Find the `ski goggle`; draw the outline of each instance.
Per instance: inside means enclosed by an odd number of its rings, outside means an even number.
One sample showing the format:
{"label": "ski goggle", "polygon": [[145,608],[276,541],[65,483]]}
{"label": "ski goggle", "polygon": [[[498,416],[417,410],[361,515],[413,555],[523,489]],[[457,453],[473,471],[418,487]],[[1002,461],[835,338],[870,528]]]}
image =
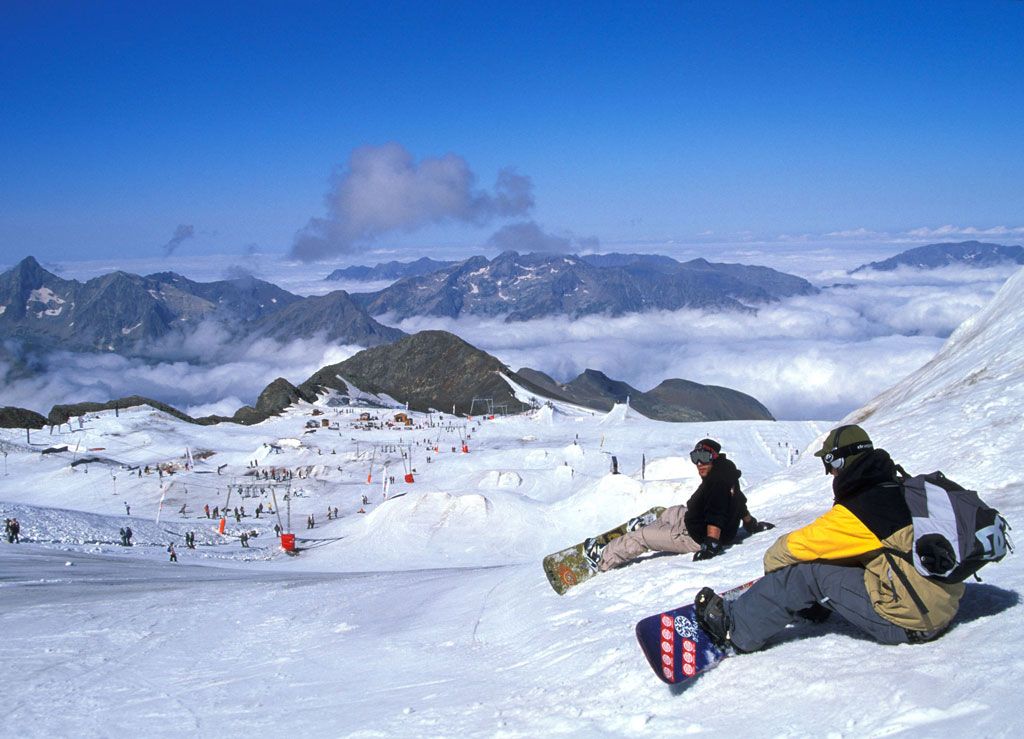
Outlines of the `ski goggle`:
{"label": "ski goggle", "polygon": [[825,474],[828,475],[833,470],[837,471],[843,468],[845,459],[844,457],[832,458],[834,455],[828,454],[822,458]]}
{"label": "ski goggle", "polygon": [[714,451],[704,447],[700,447],[690,451],[690,458],[692,463],[697,464],[710,464],[718,455]]}
{"label": "ski goggle", "polygon": [[873,449],[873,444],[869,441],[864,442],[859,442],[842,447],[836,448],[822,456],[822,460],[824,468],[825,474],[829,474],[831,470],[839,470],[843,468],[846,456]]}

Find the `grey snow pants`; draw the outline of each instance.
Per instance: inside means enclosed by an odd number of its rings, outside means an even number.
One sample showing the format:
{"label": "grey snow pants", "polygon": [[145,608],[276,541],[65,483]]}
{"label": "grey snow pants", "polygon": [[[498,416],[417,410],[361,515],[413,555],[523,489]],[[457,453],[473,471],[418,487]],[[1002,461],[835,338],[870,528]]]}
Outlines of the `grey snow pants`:
{"label": "grey snow pants", "polygon": [[667,508],[655,522],[613,540],[607,544],[603,551],[599,565],[599,570],[604,571],[624,564],[635,559],[648,550],[682,553],[697,552],[702,547],[687,533],[684,521],[686,510],[685,504]]}
{"label": "grey snow pants", "polygon": [[764,576],[739,598],[724,605],[731,624],[729,640],[740,650],[746,652],[759,650],[768,639],[799,618],[797,612],[817,602],[836,613],[852,625],[884,644],[900,644],[909,642],[907,631],[885,619],[874,610],[864,582],[864,570],[856,566],[841,566],[818,562],[787,566]]}

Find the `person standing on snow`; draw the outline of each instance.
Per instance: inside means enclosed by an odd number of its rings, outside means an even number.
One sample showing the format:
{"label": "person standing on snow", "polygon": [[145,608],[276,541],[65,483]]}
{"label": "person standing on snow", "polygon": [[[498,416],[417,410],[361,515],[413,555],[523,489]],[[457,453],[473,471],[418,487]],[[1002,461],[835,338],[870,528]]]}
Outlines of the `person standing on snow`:
{"label": "person standing on snow", "polygon": [[740,652],[757,651],[774,635],[799,618],[821,622],[834,613],[882,644],[922,643],[942,635],[956,615],[965,587],[962,583],[946,584],[925,578],[916,569],[909,555],[914,544],[911,513],[900,491],[896,465],[884,449],[875,449],[867,433],[857,425],[844,425],[830,431],[817,455],[822,460],[826,474],[832,476],[833,508],[807,526],[780,537],[764,555],[765,576],[734,601],[727,603],[710,588],[702,588],[695,600],[699,624],[723,647]]}
{"label": "person standing on snow", "polygon": [[596,539],[589,539],[584,543],[587,560],[596,561],[599,570],[604,571],[624,565],[650,550],[680,553],[694,553],[693,561],[709,559],[722,553],[735,536],[740,524],[751,534],[771,529],[775,524],[758,521],[751,516],[739,484],[741,472],[721,451],[721,444],[707,437],[698,441],[690,455],[702,481],[686,504],[668,507],[656,521],[610,541],[603,549],[596,545]]}
{"label": "person standing on snow", "polygon": [[175,548],[173,543],[170,543],[167,550],[169,553],[169,562],[177,562],[177,556]]}

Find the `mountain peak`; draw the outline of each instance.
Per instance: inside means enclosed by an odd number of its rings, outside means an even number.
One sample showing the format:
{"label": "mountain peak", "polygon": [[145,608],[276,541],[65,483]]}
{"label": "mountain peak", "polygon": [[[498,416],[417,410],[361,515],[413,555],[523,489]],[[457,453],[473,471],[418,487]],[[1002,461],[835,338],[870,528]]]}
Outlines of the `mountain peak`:
{"label": "mountain peak", "polygon": [[51,273],[41,266],[39,262],[32,256],[27,256],[11,269],[8,274],[15,274],[23,285],[31,284],[33,287],[37,287],[49,279],[59,279],[57,276]]}

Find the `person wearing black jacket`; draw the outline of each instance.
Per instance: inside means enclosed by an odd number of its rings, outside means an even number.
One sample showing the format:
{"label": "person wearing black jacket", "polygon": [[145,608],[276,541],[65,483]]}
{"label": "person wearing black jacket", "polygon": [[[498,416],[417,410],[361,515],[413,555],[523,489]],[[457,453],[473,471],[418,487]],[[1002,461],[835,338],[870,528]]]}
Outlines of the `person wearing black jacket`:
{"label": "person wearing black jacket", "polygon": [[721,451],[721,444],[706,437],[698,442],[690,454],[702,481],[686,504],[668,507],[656,521],[611,541],[599,552],[587,553],[598,560],[598,569],[603,571],[626,564],[648,551],[662,551],[678,553],[694,553],[694,561],[709,559],[723,552],[725,546],[733,541],[741,523],[750,534],[774,528],[774,524],[757,521],[749,512],[739,482],[742,472]]}

